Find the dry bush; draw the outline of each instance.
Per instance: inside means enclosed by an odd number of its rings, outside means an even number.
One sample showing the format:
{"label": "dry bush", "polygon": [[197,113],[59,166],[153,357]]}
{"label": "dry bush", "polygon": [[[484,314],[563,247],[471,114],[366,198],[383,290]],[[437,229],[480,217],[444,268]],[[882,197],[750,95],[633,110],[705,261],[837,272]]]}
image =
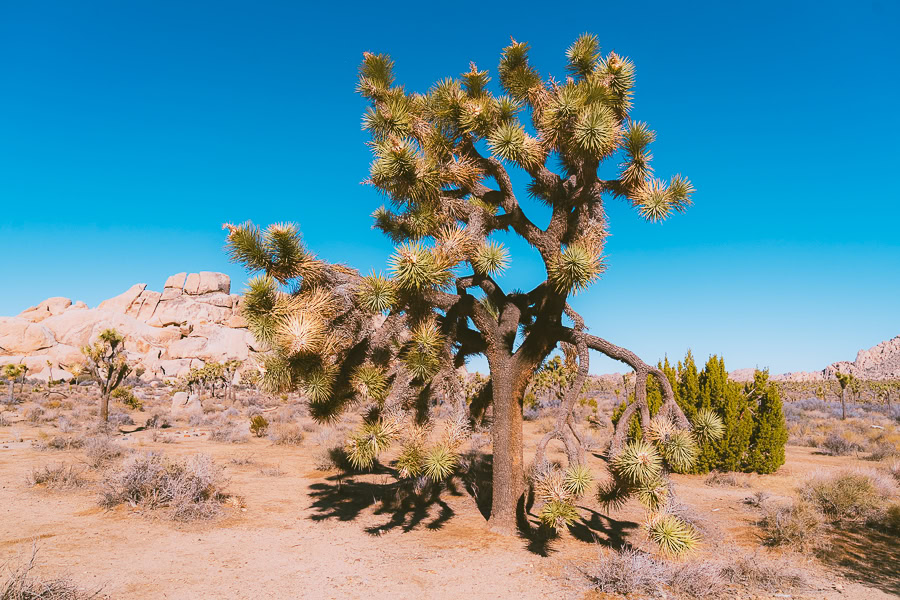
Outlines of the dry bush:
{"label": "dry bush", "polygon": [[603,593],[627,595],[638,594],[652,594],[658,591],[666,582],[668,573],[664,563],[655,559],[647,553],[633,549],[627,549],[609,556],[603,556],[582,571],[589,581],[592,587]]}
{"label": "dry bush", "polygon": [[108,436],[104,435],[100,435],[87,438],[84,442],[84,449],[88,465],[92,468],[99,468],[103,466],[114,459],[123,455],[125,450]]}
{"label": "dry bush", "polygon": [[887,466],[887,473],[892,476],[896,483],[900,483],[900,460],[896,460],[898,461],[894,461]]}
{"label": "dry bush", "polygon": [[11,420],[7,413],[0,408],[0,427],[5,427],[11,425]]}
{"label": "dry bush", "polygon": [[881,440],[876,443],[875,447],[870,454],[869,459],[875,461],[880,461],[894,458],[900,455],[900,451],[892,441],[885,440]]}
{"label": "dry bush", "polygon": [[256,460],[254,455],[250,454],[245,454],[243,455],[239,455],[232,458],[229,461],[230,464],[240,466],[252,465],[256,464]]}
{"label": "dry bush", "polygon": [[247,443],[250,437],[249,433],[234,424],[225,422],[214,426],[209,435],[210,441],[235,444],[243,443]]}
{"label": "dry bush", "polygon": [[729,583],[741,585],[754,590],[760,590],[771,592],[804,586],[806,582],[802,574],[786,565],[783,560],[771,560],[757,553],[749,554],[738,552],[728,552],[729,559],[722,563],[719,572],[723,579]]}
{"label": "dry bush", "polygon": [[163,428],[170,427],[170,423],[167,416],[161,413],[157,412],[151,415],[147,420],[144,426],[149,429],[159,429]]}
{"label": "dry bush", "polygon": [[826,536],[825,521],[822,515],[812,503],[803,500],[784,505],[772,505],[764,506],[763,515],[759,523],[764,533],[764,538],[766,543],[773,546],[787,546],[802,552],[806,552],[820,550],[826,546]]}
{"label": "dry bush", "polygon": [[827,434],[820,448],[823,453],[833,456],[846,456],[860,449],[859,445],[849,440],[840,433],[833,431]]}
{"label": "dry bush", "polygon": [[751,496],[744,498],[743,503],[754,507],[760,508],[764,506],[764,505],[771,496],[770,492],[763,490],[754,492]]}
{"label": "dry bush", "polygon": [[226,482],[221,468],[215,465],[211,457],[203,454],[194,455],[185,460],[168,460],[158,453],[150,452],[129,457],[119,470],[107,476],[101,484],[102,490],[101,505],[109,508],[124,503],[151,509],[167,508],[169,518],[179,521],[188,521],[213,518],[220,513],[222,503],[226,497],[223,490]]}
{"label": "dry bush", "polygon": [[302,429],[297,423],[274,423],[268,427],[268,439],[277,445],[291,445],[296,446],[301,445],[304,438]]}
{"label": "dry bush", "polygon": [[32,446],[39,451],[62,450],[78,449],[83,446],[84,440],[79,437],[53,436],[38,439],[33,442]]}
{"label": "dry bush", "polygon": [[885,507],[890,498],[896,494],[896,486],[888,477],[876,471],[859,469],[853,470],[846,469],[832,473],[818,473],[809,478],[799,490],[800,496],[814,506],[832,522],[864,522],[878,516]]}
{"label": "dry bush", "polygon": [[321,471],[327,471],[339,468],[345,463],[345,458],[343,446],[343,441],[337,431],[332,428],[326,428],[321,430],[315,435],[314,440],[317,449],[313,454],[313,460],[315,468]]}
{"label": "dry bush", "polygon": [[61,433],[70,433],[76,429],[75,425],[70,419],[65,416],[58,416],[56,426]]}
{"label": "dry bush", "polygon": [[124,425],[133,425],[135,424],[131,416],[125,413],[121,412],[114,412],[109,414],[108,418],[108,422],[111,426],[118,427]]}
{"label": "dry bush", "polygon": [[735,473],[729,472],[712,471],[705,479],[704,483],[709,486],[718,487],[746,487],[748,486],[747,482],[738,477]]}
{"label": "dry bush", "polygon": [[304,432],[307,433],[316,433],[319,429],[319,424],[314,421],[304,421],[301,425]]}
{"label": "dry bush", "polygon": [[281,469],[280,464],[273,467],[260,469],[260,474],[270,477],[280,477],[285,475],[287,473]]}
{"label": "dry bush", "polygon": [[613,554],[600,557],[597,562],[582,570],[591,584],[597,591],[608,594],[618,594],[630,597],[669,597],[662,588],[666,588],[680,596],[695,598],[719,598],[725,590],[723,578],[720,573],[721,567],[715,563],[698,561],[684,562],[666,562],[641,551],[629,548]]}
{"label": "dry bush", "polygon": [[100,591],[88,592],[82,590],[70,580],[66,578],[48,578],[31,576],[30,572],[34,569],[37,550],[34,546],[30,560],[22,565],[14,568],[8,563],[3,565],[8,573],[6,581],[0,584],[0,600],[88,600],[99,596]]}
{"label": "dry bush", "polygon": [[[71,465],[63,464],[56,465],[46,465],[39,469],[33,468],[31,472],[26,478],[28,485],[33,486],[42,485],[48,488],[61,490],[78,488],[83,486],[86,482],[82,475],[83,471]],[[0,599],[4,598],[0,595]]]}
{"label": "dry bush", "polygon": [[43,408],[39,406],[35,406],[26,410],[24,413],[24,416],[26,420],[33,424],[38,424],[41,420],[44,413],[45,412]]}

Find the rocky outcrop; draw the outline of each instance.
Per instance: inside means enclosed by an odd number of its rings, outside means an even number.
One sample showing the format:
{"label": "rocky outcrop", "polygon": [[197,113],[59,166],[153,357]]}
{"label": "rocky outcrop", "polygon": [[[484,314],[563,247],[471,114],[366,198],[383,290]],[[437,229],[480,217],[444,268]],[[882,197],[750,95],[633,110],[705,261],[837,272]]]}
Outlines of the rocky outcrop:
{"label": "rocky outcrop", "polygon": [[[813,382],[834,379],[836,372],[849,373],[860,379],[869,380],[900,379],[900,335],[890,340],[885,341],[869,349],[859,351],[854,362],[842,361],[833,363],[820,371],[806,372],[791,372],[771,376],[773,381],[800,382]],[[729,373],[729,377],[733,380],[743,382],[752,380],[755,369],[739,369]]]}
{"label": "rocky outcrop", "polygon": [[900,336],[897,336],[866,350],[860,350],[857,355],[856,360],[852,362],[842,361],[831,364],[824,371],[826,377],[833,377],[835,372],[849,373],[861,379],[877,380],[886,379],[900,379]]}
{"label": "rocky outcrop", "polygon": [[14,317],[0,317],[0,364],[19,363],[28,366],[30,378],[62,378],[69,376],[67,370],[82,361],[81,348],[94,341],[101,331],[111,327],[124,335],[127,357],[135,366],[144,368],[144,379],[180,377],[193,367],[201,367],[208,361],[240,360],[248,362],[256,344],[239,312],[240,296],[231,293],[231,279],[221,272],[177,273],[167,279],[161,292],[150,290],[145,283],[136,284],[121,294],[105,301],[95,308],[62,297],[50,298]]}

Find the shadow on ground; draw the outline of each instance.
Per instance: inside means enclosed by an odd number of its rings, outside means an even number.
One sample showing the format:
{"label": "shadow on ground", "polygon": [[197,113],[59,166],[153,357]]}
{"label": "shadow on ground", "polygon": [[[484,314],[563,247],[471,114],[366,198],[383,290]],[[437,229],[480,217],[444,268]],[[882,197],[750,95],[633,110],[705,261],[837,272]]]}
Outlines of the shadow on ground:
{"label": "shadow on ground", "polygon": [[327,478],[326,482],[311,485],[312,509],[316,512],[310,519],[317,521],[336,519],[343,521],[352,521],[357,519],[363,511],[371,509],[374,515],[388,515],[387,521],[366,528],[366,532],[377,535],[396,529],[407,532],[421,525],[429,529],[438,530],[456,514],[441,497],[445,493],[455,496],[463,495],[454,481],[439,485],[428,484],[418,493],[414,491],[411,482],[397,481],[396,472],[378,464],[372,474],[384,476],[382,482],[365,481],[357,476],[340,474]]}
{"label": "shadow on ground", "polygon": [[834,533],[832,539],[832,550],[821,557],[824,563],[838,571],[844,576],[869,586],[875,587],[889,594],[900,596],[900,536],[895,532],[883,532],[863,527],[852,529],[839,530]]}

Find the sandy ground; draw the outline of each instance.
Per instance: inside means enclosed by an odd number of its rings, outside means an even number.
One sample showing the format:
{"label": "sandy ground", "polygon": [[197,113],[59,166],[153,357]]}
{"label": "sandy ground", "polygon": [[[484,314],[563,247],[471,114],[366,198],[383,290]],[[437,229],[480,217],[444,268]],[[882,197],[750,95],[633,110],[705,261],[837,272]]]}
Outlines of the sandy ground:
{"label": "sandy ground", "polygon": [[[125,442],[136,448],[162,451],[169,455],[211,454],[231,479],[227,490],[243,501],[229,506],[220,520],[198,524],[178,524],[124,505],[110,511],[98,507],[96,490],[89,487],[67,492],[28,487],[24,479],[32,468],[58,462],[77,463],[84,460],[81,450],[39,451],[29,445],[40,430],[21,424],[15,432],[26,441],[15,444],[11,427],[0,429],[0,563],[25,559],[36,542],[40,574],[69,576],[85,588],[101,588],[107,597],[143,599],[357,598],[366,599],[535,598],[600,598],[589,591],[576,566],[591,561],[626,541],[641,544],[639,507],[629,506],[607,518],[590,501],[582,505],[583,520],[570,532],[550,542],[522,537],[504,537],[489,533],[474,498],[459,485],[424,504],[387,508],[379,501],[387,473],[343,478],[336,472],[315,471],[311,443],[300,447],[275,446],[262,438],[238,445],[212,443],[203,436],[179,437],[175,444],[152,443],[148,431],[132,433]],[[706,541],[700,555],[713,556],[727,548],[758,549],[759,539],[753,523],[759,514],[742,500],[761,488],[786,499],[805,473],[820,468],[837,468],[857,461],[817,455],[811,449],[789,447],[787,464],[775,476],[741,476],[746,487],[721,488],[704,485],[702,476],[675,476],[680,498],[705,515],[718,533]],[[854,538],[849,533],[842,552],[826,565],[812,561],[803,565],[811,575],[811,588],[790,593],[792,598],[856,598],[868,600],[900,597],[900,545],[893,539]],[[526,438],[532,447],[540,435],[539,424],[528,423]],[[233,465],[229,458],[253,454],[255,465]],[[261,471],[278,466],[284,475],[270,476]]]}

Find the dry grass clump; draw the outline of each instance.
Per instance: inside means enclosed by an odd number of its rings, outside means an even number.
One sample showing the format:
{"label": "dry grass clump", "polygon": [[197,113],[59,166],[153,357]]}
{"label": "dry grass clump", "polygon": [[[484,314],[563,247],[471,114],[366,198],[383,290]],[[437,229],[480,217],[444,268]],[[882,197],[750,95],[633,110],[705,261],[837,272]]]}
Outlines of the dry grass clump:
{"label": "dry grass clump", "polygon": [[169,460],[154,451],[129,457],[118,470],[108,475],[101,484],[102,490],[101,505],[108,508],[124,503],[149,509],[166,509],[170,518],[177,521],[188,521],[213,518],[219,514],[222,503],[227,497],[223,490],[226,482],[221,468],[215,465],[211,457],[204,454],[197,454],[185,460]]}
{"label": "dry grass clump", "polygon": [[39,451],[64,450],[77,449],[82,447],[84,443],[83,439],[79,437],[61,436],[53,436],[39,439],[33,442],[32,446]]}
{"label": "dry grass clump", "polygon": [[861,445],[848,439],[842,432],[830,431],[826,436],[820,447],[820,451],[831,456],[847,456],[862,449]]}
{"label": "dry grass clump", "polygon": [[716,487],[747,487],[748,485],[746,481],[738,477],[735,473],[729,472],[712,471],[705,479],[704,483],[709,486]]}
{"label": "dry grass clump", "polygon": [[30,572],[34,569],[37,550],[33,548],[31,557],[28,562],[14,569],[8,562],[4,566],[8,573],[6,581],[0,584],[0,600],[87,600],[98,597],[100,592],[87,592],[82,590],[70,580],[66,578],[45,578],[32,576]]}
{"label": "dry grass clump", "polygon": [[154,413],[146,420],[145,427],[149,429],[159,429],[169,427],[170,423],[168,419],[164,414],[160,413]]}
{"label": "dry grass clump", "polygon": [[[86,481],[82,476],[83,471],[72,465],[62,464],[55,465],[46,465],[41,468],[33,468],[31,472],[26,478],[28,485],[33,486],[41,485],[51,489],[62,490],[78,488],[85,485]],[[0,600],[4,597],[0,595]]]}
{"label": "dry grass clump", "polygon": [[764,539],[767,544],[773,546],[787,546],[802,552],[809,552],[823,549],[827,544],[825,521],[823,516],[811,502],[801,500],[792,503],[780,505],[765,505],[762,517],[758,522],[764,533]]}
{"label": "dry grass clump", "polygon": [[725,582],[720,573],[721,569],[717,563],[699,561],[678,563],[661,560],[639,550],[629,548],[608,556],[601,557],[597,562],[582,570],[593,588],[602,593],[634,597],[669,598],[666,589],[677,595],[693,598],[718,598],[725,592]]}
{"label": "dry grass clump", "polygon": [[295,423],[274,423],[268,427],[268,439],[277,445],[291,445],[296,446],[301,445],[304,438],[303,432],[301,426]]}
{"label": "dry grass clump", "polygon": [[833,473],[818,473],[809,478],[799,490],[801,498],[811,503],[826,517],[833,522],[858,522],[863,523],[879,516],[886,507],[887,503],[897,492],[894,482],[884,474],[868,469],[846,469]]}
{"label": "dry grass clump", "polygon": [[114,459],[123,455],[125,451],[120,445],[115,442],[107,435],[100,435],[86,438],[84,442],[84,447],[87,463],[91,468],[100,468]]}
{"label": "dry grass clump", "polygon": [[770,592],[801,587],[806,584],[805,578],[802,573],[793,569],[781,560],[771,560],[757,553],[749,554],[736,552],[728,553],[729,559],[721,563],[719,573],[722,578],[729,583],[741,585],[752,590],[760,590]]}
{"label": "dry grass clump", "polygon": [[343,446],[343,441],[337,431],[331,428],[326,428],[321,430],[314,436],[313,440],[317,448],[313,455],[313,459],[315,468],[320,471],[327,471],[337,469],[346,462]]}
{"label": "dry grass clump", "polygon": [[229,422],[223,422],[213,427],[209,435],[210,441],[235,444],[247,443],[250,437],[249,433],[238,426]]}

